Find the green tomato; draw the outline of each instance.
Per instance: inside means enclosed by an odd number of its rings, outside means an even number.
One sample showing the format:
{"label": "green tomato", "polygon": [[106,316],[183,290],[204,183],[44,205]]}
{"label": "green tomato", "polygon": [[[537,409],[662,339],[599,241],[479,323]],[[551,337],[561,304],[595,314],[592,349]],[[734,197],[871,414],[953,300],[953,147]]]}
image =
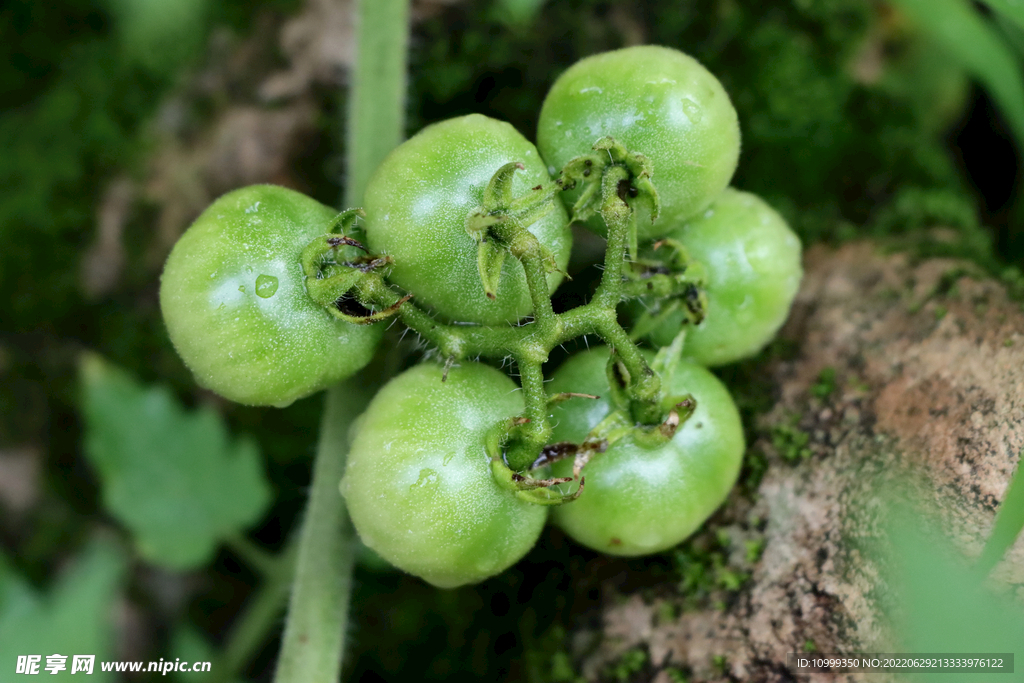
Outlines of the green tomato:
{"label": "green tomato", "polygon": [[281,187],[260,184],[229,192],[210,205],[177,242],[166,263],[161,280],[160,305],[172,344],[200,384],[233,401],[246,404],[284,406],[355,373],[371,359],[383,332],[382,325],[362,326],[339,321],[307,297],[299,257],[309,241],[327,231],[338,212],[298,192]]}
{"label": "green tomato", "polygon": [[[682,360],[671,377],[662,377],[667,392],[693,395],[697,407],[668,443],[653,449],[642,448],[629,434],[610,446],[604,453],[596,454],[584,468],[585,488],[579,499],[553,509],[552,520],[578,543],[611,555],[638,556],[666,550],[687,538],[720,506],[737,480],[745,447],[742,427],[737,409],[726,387],[705,368]],[[548,392],[580,392],[601,396],[599,400],[573,399],[553,407],[554,440],[580,443],[590,431],[611,409],[606,369],[609,353],[607,347],[600,347],[572,356],[555,374],[548,387]],[[553,476],[571,476],[572,460],[558,461],[553,467]]]}
{"label": "green tomato", "polygon": [[[718,366],[754,355],[772,339],[785,320],[798,290],[802,276],[800,240],[776,211],[756,195],[729,188],[725,191],[701,214],[678,224],[668,235],[684,244],[690,257],[703,265],[706,271],[707,310],[704,320],[688,331],[684,347],[684,355],[705,366]],[[650,334],[651,341],[660,346],[669,345],[682,324],[683,313],[672,315]]]}
{"label": "green tomato", "polygon": [[[483,191],[496,171],[506,163],[519,161],[526,169],[515,173],[513,187],[517,196],[551,179],[535,147],[507,123],[479,115],[470,115],[430,125],[392,151],[371,177],[364,199],[367,240],[372,251],[390,255],[394,260],[389,279],[414,295],[416,301],[451,321],[473,322],[492,325],[516,321],[533,310],[521,262],[509,256],[505,259],[495,300],[487,299],[478,269],[477,244],[466,230],[467,215],[482,204]],[[564,271],[572,244],[568,218],[559,198],[555,200],[554,210],[528,228],[553,255],[559,268]],[[554,291],[562,277],[559,272],[548,275],[549,290]]]}
{"label": "green tomato", "polygon": [[[538,148],[554,174],[574,157],[590,152],[593,144],[602,137],[611,136],[631,150],[645,155],[653,165],[652,180],[660,196],[661,214],[653,226],[645,209],[637,211],[638,234],[641,240],[664,235],[669,226],[705,208],[730,182],[738,161],[740,138],[737,114],[721,83],[696,60],[674,49],[656,46],[637,46],[591,56],[574,64],[555,81],[543,104],[538,126]],[[591,225],[603,233],[603,223]],[[567,201],[578,195],[578,190],[568,196]]]}
{"label": "green tomato", "polygon": [[442,367],[432,364],[418,365],[391,380],[378,393],[358,422],[341,487],[354,525],[364,543],[395,566],[442,588],[478,582],[511,566],[533,547],[546,521],[547,508],[524,501],[495,481],[485,446],[486,433],[498,423],[523,411],[522,394],[511,380],[496,369],[473,362],[451,368],[444,382]]}

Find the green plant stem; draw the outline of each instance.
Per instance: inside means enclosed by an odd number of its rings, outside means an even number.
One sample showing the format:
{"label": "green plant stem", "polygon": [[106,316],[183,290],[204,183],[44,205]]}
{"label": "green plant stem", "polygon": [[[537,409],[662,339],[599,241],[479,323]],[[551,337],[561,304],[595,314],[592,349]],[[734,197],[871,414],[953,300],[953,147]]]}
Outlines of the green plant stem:
{"label": "green plant stem", "polygon": [[409,0],[359,0],[356,7],[357,59],[353,70],[347,122],[347,181],[343,206],[360,206],[371,175],[384,158],[403,139],[406,86],[406,66],[409,28]]}
{"label": "green plant stem", "polygon": [[301,533],[293,587],[275,679],[276,683],[332,683],[338,679],[343,649],[354,554],[355,537],[338,486],[345,469],[348,430],[355,417],[361,413],[370,395],[356,380],[350,380],[330,389],[327,393],[313,473],[309,502]]}
{"label": "green plant stem", "polygon": [[520,373],[520,380],[524,395],[525,410],[524,415],[529,421],[518,428],[517,438],[509,446],[505,457],[510,468],[516,471],[528,470],[536,459],[541,447],[550,440],[551,430],[547,417],[548,411],[548,397],[544,388],[544,380],[541,363],[531,360],[517,360]]}
{"label": "green plant stem", "polygon": [[[552,434],[547,417],[549,400],[544,390],[542,366],[555,346],[582,335],[595,333],[616,350],[618,359],[628,372],[630,381],[624,389],[630,400],[632,417],[641,424],[656,425],[666,418],[661,406],[661,379],[649,366],[638,348],[618,322],[616,310],[628,286],[624,281],[626,252],[635,231],[635,212],[625,198],[633,189],[631,171],[622,163],[605,166],[600,177],[601,213],[608,227],[608,243],[602,280],[591,303],[557,315],[551,304],[547,275],[549,257],[537,239],[524,226],[543,212],[543,203],[552,201],[556,190],[567,183],[552,184],[548,190],[511,201],[505,196],[500,202],[518,205],[514,211],[490,206],[496,200],[492,197],[470,217],[492,218],[506,211],[504,219],[492,224],[493,234],[523,266],[534,312],[532,322],[516,326],[451,325],[440,322],[389,286],[381,272],[347,270],[336,286],[342,291],[353,291],[361,304],[371,310],[393,310],[409,328],[437,347],[443,357],[452,361],[480,355],[499,358],[513,356],[519,368],[525,403],[524,421],[511,428],[506,456],[508,466],[517,471],[528,469]],[[498,196],[514,169],[509,164],[497,171],[490,183]],[[315,244],[309,247],[304,262],[318,263]],[[679,287],[669,279],[657,281],[659,290]],[[626,156],[624,147],[616,153]],[[653,289],[653,283],[641,291]]]}
{"label": "green plant stem", "polygon": [[[348,430],[354,417],[361,413],[371,395],[365,383],[354,378],[328,389],[314,466],[309,503],[300,536],[296,570],[275,678],[275,683],[334,683],[339,680],[344,648],[354,557],[355,537],[338,486],[345,469]],[[359,204],[370,176],[389,151],[401,141],[404,125],[405,70],[408,38],[409,0],[359,0],[356,6],[357,57],[350,100],[347,142],[348,179],[345,205]]]}
{"label": "green plant stem", "polygon": [[[601,281],[593,299],[603,307],[614,309],[622,298],[622,274],[626,248],[631,228],[635,219],[635,213],[621,200],[606,197],[604,210],[602,214],[607,227],[607,242],[604,268]],[[619,182],[628,181],[628,174],[622,166],[612,166],[606,170],[602,183],[605,187],[614,192]],[[619,203],[623,204],[625,210],[620,210]]]}
{"label": "green plant stem", "polygon": [[259,547],[243,535],[239,534],[226,540],[225,543],[229,549],[238,555],[247,563],[266,577],[272,575],[279,570],[282,559]]}
{"label": "green plant stem", "polygon": [[229,547],[245,556],[247,561],[260,571],[263,576],[263,584],[233,627],[217,667],[214,680],[218,683],[234,680],[277,624],[283,609],[287,602],[294,569],[297,543],[292,542],[280,556],[273,556],[245,540],[231,539]]}

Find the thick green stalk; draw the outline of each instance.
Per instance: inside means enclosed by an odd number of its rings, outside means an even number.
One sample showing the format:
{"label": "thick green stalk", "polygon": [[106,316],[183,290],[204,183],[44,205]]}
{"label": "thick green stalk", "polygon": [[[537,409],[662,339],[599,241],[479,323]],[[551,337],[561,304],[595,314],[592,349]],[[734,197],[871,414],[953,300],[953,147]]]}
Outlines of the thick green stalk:
{"label": "thick green stalk", "polygon": [[353,419],[361,413],[370,395],[357,381],[350,380],[328,390],[321,426],[320,439],[315,459],[309,502],[299,541],[299,552],[283,640],[275,679],[276,683],[333,683],[338,680],[344,644],[354,552],[355,537],[338,486],[344,472],[348,430]]}
{"label": "thick green stalk", "polygon": [[363,195],[372,174],[387,154],[403,140],[406,87],[406,68],[409,26],[409,0],[358,0],[356,11],[357,59],[352,75],[347,128],[347,178],[344,206],[361,206]]}
{"label": "thick green stalk", "polygon": [[[276,683],[334,683],[339,680],[344,647],[353,563],[355,537],[338,486],[345,469],[348,430],[353,419],[362,412],[371,395],[365,383],[355,377],[328,390],[313,474],[309,503],[300,537],[296,572],[275,679]],[[357,49],[347,128],[348,178],[345,205],[358,205],[374,169],[402,139],[409,7],[409,0],[359,0],[356,7]]]}

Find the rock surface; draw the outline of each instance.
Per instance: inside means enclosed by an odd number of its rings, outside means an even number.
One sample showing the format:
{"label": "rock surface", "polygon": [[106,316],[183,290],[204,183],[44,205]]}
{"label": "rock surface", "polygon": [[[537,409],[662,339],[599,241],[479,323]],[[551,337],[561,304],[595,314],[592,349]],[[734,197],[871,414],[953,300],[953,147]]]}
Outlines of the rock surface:
{"label": "rock surface", "polygon": [[[914,482],[918,497],[936,504],[944,529],[966,557],[978,557],[1024,445],[1024,313],[1020,304],[1009,300],[1001,286],[960,261],[933,259],[915,263],[907,255],[885,254],[868,243],[853,243],[836,250],[816,246],[806,254],[806,276],[789,320],[779,338],[795,352],[758,366],[774,393],[774,408],[759,416],[752,451],[767,455],[768,468],[755,491],[738,489],[712,522],[737,548],[739,539],[763,538],[763,553],[753,562],[732,550],[728,562],[749,572],[749,579],[723,605],[674,613],[657,598],[618,595],[608,586],[602,609],[601,647],[584,658],[583,672],[588,681],[601,677],[625,652],[639,648],[647,651],[649,680],[669,683],[671,667],[690,673],[690,680],[791,681],[886,680],[884,675],[800,674],[787,667],[786,655],[793,652],[884,652],[891,635],[879,611],[877,568],[857,550],[857,537],[867,535],[867,510],[882,481]],[[1017,542],[992,576],[1010,584],[1024,583],[1024,542]]]}

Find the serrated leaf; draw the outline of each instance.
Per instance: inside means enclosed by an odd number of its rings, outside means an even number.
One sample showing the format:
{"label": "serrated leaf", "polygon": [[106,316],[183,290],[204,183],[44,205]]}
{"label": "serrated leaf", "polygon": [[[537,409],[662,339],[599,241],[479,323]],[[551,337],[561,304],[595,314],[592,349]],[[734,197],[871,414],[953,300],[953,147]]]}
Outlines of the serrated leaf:
{"label": "serrated leaf", "polygon": [[86,424],[85,453],[101,477],[105,508],[133,532],[139,552],[148,560],[177,570],[204,565],[212,556],[219,541],[256,522],[270,501],[270,490],[263,473],[256,445],[248,438],[231,440],[219,415],[207,407],[186,413],[165,387],[143,387],[123,371],[92,354],[82,360],[83,406]]}
{"label": "serrated leaf", "polygon": [[1024,145],[1024,72],[1018,59],[996,31],[967,0],[896,0],[895,4],[904,10],[924,30],[984,86],[1008,120],[1020,143]]}
{"label": "serrated leaf", "polygon": [[[117,549],[108,543],[96,542],[86,549],[69,572],[60,578],[46,595],[41,596],[19,576],[0,563],[0,671],[4,680],[14,680],[18,655],[40,655],[39,672],[49,681],[80,680],[81,676],[71,674],[73,655],[95,655],[93,675],[86,680],[99,682],[113,681],[113,675],[100,671],[100,661],[111,659],[113,606],[124,569],[124,561]],[[54,675],[45,670],[48,655],[67,655],[66,670]]]}

